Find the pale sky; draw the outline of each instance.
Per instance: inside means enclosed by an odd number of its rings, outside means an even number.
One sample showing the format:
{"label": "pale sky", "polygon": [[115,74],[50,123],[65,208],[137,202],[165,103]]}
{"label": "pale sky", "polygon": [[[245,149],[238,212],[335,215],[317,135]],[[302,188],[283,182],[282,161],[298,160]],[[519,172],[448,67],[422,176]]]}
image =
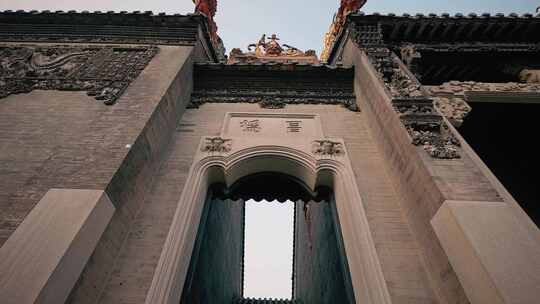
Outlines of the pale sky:
{"label": "pale sky", "polygon": [[[276,33],[281,38],[281,42],[303,49],[315,49],[320,54],[324,34],[327,30],[333,16],[339,5],[340,0],[218,0],[218,10],[216,18],[220,34],[228,51],[235,47],[246,48],[248,44],[256,42],[263,33],[268,34]],[[362,10],[368,13],[376,12],[385,13],[392,12],[398,14],[406,12],[411,14],[420,13],[461,13],[466,14],[473,12],[480,14],[484,12],[495,13],[534,13],[536,7],[540,6],[540,0],[418,0],[414,1],[394,0],[368,0],[367,4]],[[190,13],[194,10],[192,0],[126,0],[122,1],[100,0],[0,0],[0,10],[12,9],[41,10],[68,10],[135,11],[133,10],[174,13]]]}
{"label": "pale sky", "polygon": [[293,232],[294,206],[292,202],[288,201],[282,204],[277,202],[256,202],[250,200],[245,203],[245,228],[244,285],[244,297],[267,298],[276,298],[291,299],[292,286]]}

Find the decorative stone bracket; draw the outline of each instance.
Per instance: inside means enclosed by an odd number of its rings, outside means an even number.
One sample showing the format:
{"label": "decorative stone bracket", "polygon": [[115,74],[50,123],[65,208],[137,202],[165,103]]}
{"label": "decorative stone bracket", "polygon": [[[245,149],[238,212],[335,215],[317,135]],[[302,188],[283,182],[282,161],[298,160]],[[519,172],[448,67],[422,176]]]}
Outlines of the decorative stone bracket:
{"label": "decorative stone bracket", "polygon": [[140,73],[158,52],[158,48],[151,46],[125,47],[99,46],[44,46],[14,45],[14,46],[0,46],[0,99],[13,94],[29,93],[34,90],[87,91],[88,95],[108,105],[114,104],[127,88],[131,82],[137,78]]}
{"label": "decorative stone bracket", "polygon": [[312,148],[312,150],[313,154],[321,156],[339,156],[344,154],[344,148],[342,143],[333,141],[327,139],[323,139],[321,140],[317,140],[313,141]]}
{"label": "decorative stone bracket", "polygon": [[219,137],[206,137],[202,146],[201,149],[202,152],[213,153],[227,153],[231,151],[232,144],[232,140],[230,139],[226,139]]}
{"label": "decorative stone bracket", "polygon": [[413,145],[422,146],[427,153],[434,158],[447,159],[461,158],[458,152],[460,143],[452,134],[446,125],[443,118],[435,108],[433,99],[422,87],[420,83],[392,51],[384,44],[381,26],[357,26],[352,29],[352,37],[360,48],[365,51],[373,66],[378,72],[392,99],[392,106],[399,115],[400,119],[410,135]]}

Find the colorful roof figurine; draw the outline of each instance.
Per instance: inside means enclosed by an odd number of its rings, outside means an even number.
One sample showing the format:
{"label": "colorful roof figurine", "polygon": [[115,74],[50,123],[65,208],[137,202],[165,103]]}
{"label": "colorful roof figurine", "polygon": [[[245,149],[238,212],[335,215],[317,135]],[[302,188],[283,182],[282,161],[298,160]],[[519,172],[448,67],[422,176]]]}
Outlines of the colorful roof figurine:
{"label": "colorful roof figurine", "polygon": [[264,33],[257,43],[250,44],[247,49],[249,51],[245,53],[240,49],[236,48],[231,51],[228,62],[229,64],[242,63],[266,63],[270,62],[291,63],[304,63],[315,64],[320,63],[314,50],[301,51],[301,50],[293,46],[286,44],[279,44],[279,39],[276,34],[272,34],[269,39]]}
{"label": "colorful roof figurine", "polygon": [[335,15],[332,23],[324,39],[324,45],[323,50],[321,54],[321,61],[327,61],[331,48],[339,35],[343,29],[346,22],[346,17],[350,14],[355,12],[365,5],[368,0],[341,0],[341,3],[337,13]]}

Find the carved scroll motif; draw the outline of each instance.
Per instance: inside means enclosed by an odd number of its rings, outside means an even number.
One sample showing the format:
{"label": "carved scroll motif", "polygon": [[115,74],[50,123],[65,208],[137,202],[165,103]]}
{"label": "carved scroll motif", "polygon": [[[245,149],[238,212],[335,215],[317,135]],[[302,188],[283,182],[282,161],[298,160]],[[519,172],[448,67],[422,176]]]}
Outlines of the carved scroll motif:
{"label": "carved scroll motif", "polygon": [[344,149],[342,143],[324,139],[322,140],[317,140],[313,141],[313,144],[312,151],[315,155],[326,156],[339,156],[343,154],[344,154]]}
{"label": "carved scroll motif", "polygon": [[108,105],[114,104],[130,84],[148,64],[158,51],[157,47],[108,47],[96,46],[82,47],[60,46],[9,46],[0,48],[0,99],[13,94],[28,93],[35,90],[87,91],[88,96],[92,96]]}
{"label": "carved scroll motif", "polygon": [[[392,99],[392,105],[410,136],[413,145],[422,146],[427,153],[434,158],[447,159],[461,158],[458,151],[460,144],[450,131],[443,118],[436,109],[432,97],[422,87],[416,78],[405,70],[398,62],[397,56],[384,44],[382,30],[380,26],[358,26],[352,30],[356,44],[365,51],[372,65],[376,69],[385,85]],[[401,51],[408,55],[411,62],[420,55],[414,55],[414,46],[409,46]]]}
{"label": "carved scroll motif", "polygon": [[219,137],[206,137],[203,145],[201,149],[202,152],[215,153],[227,153],[231,151],[232,141],[231,139],[226,139]]}

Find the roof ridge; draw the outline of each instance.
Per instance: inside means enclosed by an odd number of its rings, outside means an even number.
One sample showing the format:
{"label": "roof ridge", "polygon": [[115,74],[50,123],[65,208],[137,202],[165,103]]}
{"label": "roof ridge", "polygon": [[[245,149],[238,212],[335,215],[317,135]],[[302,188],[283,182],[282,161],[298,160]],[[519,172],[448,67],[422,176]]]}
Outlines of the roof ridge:
{"label": "roof ridge", "polygon": [[156,14],[152,11],[141,11],[137,10],[131,11],[94,11],[84,10],[80,11],[74,10],[66,10],[68,11],[60,10],[53,11],[49,10],[11,10],[7,9],[7,10],[0,11],[0,14],[32,14],[36,15],[41,14],[67,14],[90,15],[128,15],[151,16],[159,16],[163,17],[176,16],[195,16],[201,14],[191,13],[184,14],[178,13],[172,13],[160,12]]}
{"label": "roof ridge", "polygon": [[390,13],[382,14],[384,13],[375,12],[368,14],[362,11],[358,11],[358,12],[350,14],[349,16],[354,17],[366,17],[370,16],[391,17],[401,18],[428,19],[433,18],[448,19],[446,18],[456,19],[493,18],[520,18],[524,19],[535,18],[540,18],[540,14],[530,13],[525,13],[519,14],[514,12],[508,13],[479,13],[471,12],[467,14],[457,12],[452,15],[449,13],[425,13],[427,14],[421,13],[412,14],[406,13],[402,13],[400,16],[394,13]]}

